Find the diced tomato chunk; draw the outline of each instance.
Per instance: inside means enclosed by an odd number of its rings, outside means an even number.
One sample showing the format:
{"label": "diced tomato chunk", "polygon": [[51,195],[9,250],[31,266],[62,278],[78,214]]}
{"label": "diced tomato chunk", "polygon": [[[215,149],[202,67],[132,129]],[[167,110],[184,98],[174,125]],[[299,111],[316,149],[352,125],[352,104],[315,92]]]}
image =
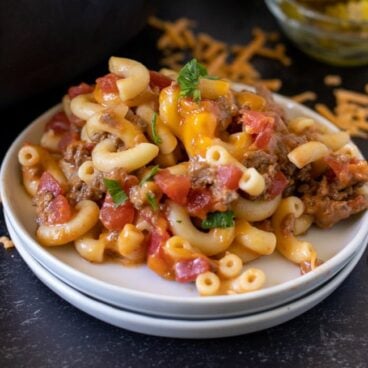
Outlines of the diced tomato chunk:
{"label": "diced tomato chunk", "polygon": [[211,210],[213,202],[211,193],[209,189],[205,188],[199,188],[197,189],[192,189],[189,191],[188,198],[187,208],[190,215],[204,219],[207,214]]}
{"label": "diced tomato chunk", "polygon": [[166,87],[170,86],[172,82],[172,80],[161,73],[154,71],[149,71],[150,75],[150,84],[151,88],[156,87],[158,87],[160,91],[161,90]]}
{"label": "diced tomato chunk", "polygon": [[134,221],[135,213],[135,209],[131,203],[132,202],[126,201],[125,203],[118,206],[115,205],[110,195],[107,194],[104,201],[100,211],[100,219],[104,226],[109,230],[116,231],[120,231],[126,224],[130,224]]}
{"label": "diced tomato chunk", "polygon": [[164,244],[169,238],[170,237],[167,231],[166,230],[160,231],[156,230],[158,229],[153,229],[153,230],[150,235],[150,239],[147,250],[147,255],[150,256],[157,255],[161,255],[162,257],[162,248]]}
{"label": "diced tomato chunk", "polygon": [[187,202],[187,197],[191,186],[191,182],[189,177],[184,175],[175,175],[171,174],[168,170],[161,170],[155,175],[154,180],[161,190],[166,195],[175,202],[181,205],[185,205]]}
{"label": "diced tomato chunk", "polygon": [[147,251],[147,266],[156,273],[162,277],[172,279],[172,272],[171,265],[167,261],[164,254],[163,247],[165,243],[169,238],[169,234],[166,230],[154,228],[150,235]]}
{"label": "diced tomato chunk", "polygon": [[248,110],[243,110],[241,120],[246,127],[246,129],[249,134],[258,134],[262,132],[267,128],[270,127],[272,128],[274,124],[274,118],[265,114],[261,112]]}
{"label": "diced tomato chunk", "polygon": [[57,134],[67,132],[70,128],[70,122],[68,118],[64,112],[58,112],[49,120],[45,127],[45,131],[52,130]]}
{"label": "diced tomato chunk", "polygon": [[242,171],[237,167],[233,165],[224,165],[218,167],[217,176],[218,181],[225,187],[230,190],[234,190],[238,189],[239,183],[239,181],[242,175]]}
{"label": "diced tomato chunk", "polygon": [[241,119],[242,123],[246,126],[247,133],[255,135],[255,139],[254,144],[257,148],[262,149],[266,149],[272,137],[275,120],[274,117],[268,115],[264,113],[257,111],[243,110]]}
{"label": "diced tomato chunk", "polygon": [[70,117],[70,122],[74,125],[81,128],[82,127],[85,125],[86,121],[82,119],[79,118],[73,114],[71,114]]}
{"label": "diced tomato chunk", "polygon": [[63,194],[59,194],[49,203],[46,209],[47,215],[47,223],[51,225],[67,223],[71,219],[72,215],[72,209],[67,199]]}
{"label": "diced tomato chunk", "polygon": [[273,134],[273,130],[270,128],[266,128],[264,131],[256,135],[256,137],[254,143],[256,147],[260,149],[266,149],[271,139]]}
{"label": "diced tomato chunk", "polygon": [[77,132],[73,131],[68,131],[63,134],[59,142],[58,143],[58,149],[63,152],[66,149],[68,145],[75,141],[79,139],[79,136]]}
{"label": "diced tomato chunk", "polygon": [[40,181],[38,187],[38,193],[44,193],[48,192],[51,193],[55,197],[61,194],[64,194],[64,190],[60,184],[49,172],[45,171],[41,176]]}
{"label": "diced tomato chunk", "polygon": [[278,171],[274,176],[272,180],[271,184],[267,191],[269,195],[273,198],[282,193],[287,186],[288,184],[288,180],[284,174],[280,171]]}
{"label": "diced tomato chunk", "polygon": [[82,83],[76,86],[73,86],[68,89],[68,94],[71,99],[79,95],[84,94],[90,93],[92,92],[94,87],[83,82]]}
{"label": "diced tomato chunk", "polygon": [[197,276],[201,274],[210,270],[210,264],[207,258],[202,257],[198,257],[193,259],[188,260],[184,260],[176,262],[174,268],[176,281],[185,283],[186,282],[191,282],[196,280]]}
{"label": "diced tomato chunk", "polygon": [[116,75],[112,73],[110,73],[102,77],[96,79],[96,84],[98,88],[100,88],[103,93],[107,94],[112,93],[116,94],[118,93],[118,89],[116,83],[118,79],[122,79]]}

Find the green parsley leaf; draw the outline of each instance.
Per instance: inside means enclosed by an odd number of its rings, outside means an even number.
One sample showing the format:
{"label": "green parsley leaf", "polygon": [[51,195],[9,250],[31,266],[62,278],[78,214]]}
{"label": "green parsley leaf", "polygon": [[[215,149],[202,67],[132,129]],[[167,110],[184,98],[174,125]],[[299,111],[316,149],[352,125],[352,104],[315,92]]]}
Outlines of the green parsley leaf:
{"label": "green parsley leaf", "polygon": [[118,181],[111,179],[105,178],[104,179],[103,178],[104,184],[108,191],[115,205],[118,206],[124,203],[128,198],[127,194],[125,192]]}
{"label": "green parsley leaf", "polygon": [[157,211],[159,207],[156,197],[152,194],[148,193],[147,192],[146,197],[150,205],[154,211]]}
{"label": "green parsley leaf", "polygon": [[155,112],[154,111],[151,122],[152,134],[152,139],[155,144],[158,145],[162,143],[162,140],[160,136],[158,135],[156,126],[157,122],[157,113]]}
{"label": "green parsley leaf", "polygon": [[180,87],[180,95],[183,96],[193,97],[194,101],[199,102],[201,98],[201,94],[199,89],[199,81],[201,77],[205,77],[208,75],[206,67],[199,63],[196,59],[192,59],[192,60],[185,64],[183,68],[180,71],[177,80]]}
{"label": "green parsley leaf", "polygon": [[233,211],[228,211],[224,212],[213,212],[208,214],[206,218],[202,221],[201,226],[204,229],[221,228],[225,228],[234,226],[234,215]]}
{"label": "green parsley leaf", "polygon": [[155,165],[142,179],[140,183],[140,187],[141,186],[148,181],[152,180],[154,176],[158,173],[159,169],[159,165]]}

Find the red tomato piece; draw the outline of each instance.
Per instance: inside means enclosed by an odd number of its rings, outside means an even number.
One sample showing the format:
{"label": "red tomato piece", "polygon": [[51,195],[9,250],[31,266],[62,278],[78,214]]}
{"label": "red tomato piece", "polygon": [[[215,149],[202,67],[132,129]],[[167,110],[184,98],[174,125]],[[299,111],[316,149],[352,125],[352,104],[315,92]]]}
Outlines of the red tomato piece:
{"label": "red tomato piece", "polygon": [[107,194],[104,201],[100,211],[100,219],[104,226],[109,230],[116,231],[120,231],[126,224],[130,224],[134,221],[135,213],[135,209],[131,202],[127,201],[125,203],[118,206],[115,205],[110,195]]}
{"label": "red tomato piece", "polygon": [[163,252],[162,248],[164,244],[169,238],[170,237],[167,231],[166,230],[162,230],[158,231],[157,229],[153,229],[153,230],[150,235],[150,238],[147,250],[147,255],[149,256],[158,255],[162,257],[163,255],[162,251]]}
{"label": "red tomato piece", "polygon": [[234,190],[238,189],[238,184],[240,179],[242,175],[242,171],[237,167],[233,165],[223,165],[225,166],[220,166],[218,167],[217,176],[218,181],[225,187],[230,190]]}
{"label": "red tomato piece", "polygon": [[345,161],[339,160],[333,156],[329,156],[325,158],[325,161],[339,181],[343,183],[345,183],[349,182],[352,176],[352,174],[350,171],[350,163],[349,161]]}
{"label": "red tomato piece", "polygon": [[54,197],[57,197],[59,195],[64,194],[64,190],[60,184],[49,172],[45,171],[42,175],[38,186],[38,193],[44,193],[48,192],[53,194]]}
{"label": "red tomato piece", "polygon": [[93,91],[94,87],[83,82],[79,84],[80,85],[70,87],[68,90],[68,94],[71,99],[79,95],[84,94],[90,93]]}
{"label": "red tomato piece", "polygon": [[96,79],[96,84],[101,90],[104,94],[109,94],[111,93],[116,94],[118,93],[118,89],[116,83],[118,79],[122,79],[116,75],[112,73],[110,73],[102,77]]}
{"label": "red tomato piece", "polygon": [[213,202],[212,197],[210,190],[206,188],[200,189],[192,189],[189,191],[188,198],[187,208],[190,215],[198,217],[204,219],[207,214],[211,210]]}
{"label": "red tomato piece", "polygon": [[45,127],[45,131],[52,130],[57,134],[67,132],[70,128],[70,122],[68,118],[64,112],[58,112],[49,120]]}
{"label": "red tomato piece", "polygon": [[81,128],[82,127],[83,127],[86,122],[85,120],[79,118],[73,114],[71,114],[70,117],[70,121],[73,125],[77,125],[76,126]]}
{"label": "red tomato piece", "polygon": [[258,134],[262,132],[267,128],[272,128],[274,124],[274,118],[265,114],[265,113],[260,112],[256,111],[245,110],[242,114],[241,121],[246,125],[246,129],[249,134]]}
{"label": "red tomato piece", "polygon": [[151,233],[150,236],[147,251],[147,266],[157,274],[164,278],[171,279],[173,278],[171,265],[166,261],[163,249],[164,243],[168,240],[170,236],[166,230],[158,229],[155,228]]}
{"label": "red tomato piece", "polygon": [[280,171],[278,171],[275,175],[272,180],[271,186],[268,189],[268,194],[273,198],[282,193],[287,186],[288,184],[288,180],[284,174]]}
{"label": "red tomato piece", "polygon": [[180,261],[176,262],[174,268],[176,281],[185,283],[186,282],[191,282],[196,280],[197,276],[201,274],[210,270],[210,264],[207,258],[202,257],[198,257],[193,259]]}
{"label": "red tomato piece", "polygon": [[161,170],[154,176],[154,180],[161,190],[166,195],[175,202],[181,205],[185,205],[187,202],[187,197],[191,186],[191,182],[189,177],[184,175],[175,175],[171,174],[168,170]]}
{"label": "red tomato piece", "polygon": [[58,224],[62,224],[67,222],[71,219],[72,215],[72,209],[67,199],[63,194],[59,194],[49,203],[46,209],[47,215],[47,223],[51,225]]}
{"label": "red tomato piece", "polygon": [[272,137],[273,133],[273,132],[272,128],[266,128],[265,130],[258,134],[256,136],[254,143],[256,147],[260,149],[266,149]]}
{"label": "red tomato piece", "polygon": [[64,151],[67,147],[68,145],[77,140],[78,140],[79,137],[77,132],[71,131],[67,131],[69,132],[65,132],[58,143],[58,148],[60,151]]}
{"label": "red tomato piece", "polygon": [[151,88],[156,87],[158,87],[160,91],[161,90],[166,87],[170,86],[172,82],[172,80],[161,73],[154,71],[149,71],[150,75],[150,84]]}

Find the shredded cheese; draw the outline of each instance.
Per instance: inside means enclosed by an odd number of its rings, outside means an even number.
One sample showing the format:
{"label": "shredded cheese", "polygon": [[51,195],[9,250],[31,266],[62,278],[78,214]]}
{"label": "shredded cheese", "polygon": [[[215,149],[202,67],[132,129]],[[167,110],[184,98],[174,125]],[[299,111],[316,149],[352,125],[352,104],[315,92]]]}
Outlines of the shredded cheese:
{"label": "shredded cheese", "polygon": [[336,105],[333,112],[325,105],[321,104],[317,104],[315,108],[322,115],[328,119],[341,129],[345,130],[352,136],[364,138],[368,138],[368,94],[360,93],[344,89],[335,89],[334,93],[336,100]]}
{"label": "shredded cheese", "polygon": [[277,79],[264,80],[251,63],[254,57],[263,57],[276,60],[286,66],[290,65],[292,61],[286,54],[286,49],[284,45],[279,43],[273,44],[278,41],[279,35],[274,32],[267,33],[259,28],[255,28],[252,33],[252,39],[247,45],[229,45],[224,42],[217,40],[205,33],[194,33],[193,29],[196,23],[186,18],[180,18],[173,22],[165,21],[159,19],[155,17],[150,17],[148,24],[164,32],[159,38],[157,43],[157,47],[162,50],[164,55],[161,61],[162,65],[178,72],[186,61],[186,56],[195,57],[198,61],[206,66],[210,75],[212,74],[235,81],[250,84],[261,84],[274,91],[280,89],[282,84],[281,80]]}
{"label": "shredded cheese", "polygon": [[324,79],[324,84],[328,86],[337,86],[341,85],[342,81],[340,76],[338,75],[326,75]]}
{"label": "shredded cheese", "polygon": [[9,249],[14,247],[14,243],[6,236],[1,236],[0,239],[0,243],[2,243],[5,249]]}
{"label": "shredded cheese", "polygon": [[295,95],[291,97],[293,100],[299,103],[303,103],[309,101],[313,101],[317,99],[317,96],[315,92],[311,91],[306,91],[299,94]]}

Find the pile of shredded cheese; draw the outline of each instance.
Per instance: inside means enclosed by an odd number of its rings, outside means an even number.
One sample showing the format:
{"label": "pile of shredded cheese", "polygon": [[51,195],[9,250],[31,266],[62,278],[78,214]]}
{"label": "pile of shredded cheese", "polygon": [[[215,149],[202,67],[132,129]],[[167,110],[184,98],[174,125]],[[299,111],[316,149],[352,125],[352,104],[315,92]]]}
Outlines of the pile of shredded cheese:
{"label": "pile of shredded cheese", "polygon": [[325,104],[316,104],[315,109],[321,114],[341,129],[347,131],[352,136],[364,138],[368,138],[368,94],[348,90],[339,88],[334,90],[334,93],[336,101],[336,106],[332,112]]}
{"label": "pile of shredded cheese", "polygon": [[[259,56],[274,59],[286,66],[291,65],[291,60],[286,54],[286,49],[284,45],[278,42],[280,36],[274,32],[268,33],[258,28],[253,29],[251,42],[244,45],[229,45],[224,42],[217,40],[205,33],[194,33],[195,22],[186,18],[180,18],[172,22],[161,20],[152,16],[149,20],[149,24],[163,32],[158,41],[157,46],[163,52],[162,65],[178,72],[188,59],[193,57],[206,66],[209,74],[214,75],[234,81],[252,85],[257,84],[262,84],[271,90],[276,91],[280,89],[282,84],[281,79],[262,79],[261,75],[254,67],[251,62],[255,56]],[[315,109],[321,114],[341,129],[346,131],[352,136],[368,138],[368,82],[365,86],[365,93],[360,93],[339,88],[334,90],[336,105],[332,112],[325,104],[317,103]],[[318,100],[314,91],[306,91],[291,97],[295,101],[301,103]],[[325,86],[336,87],[342,85],[341,77],[337,75],[326,75],[324,79]]]}
{"label": "pile of shredded cheese", "polygon": [[[286,54],[286,49],[283,44],[277,43],[279,36],[276,32],[267,33],[259,28],[255,28],[252,33],[252,39],[247,45],[229,45],[221,41],[217,40],[205,33],[194,33],[193,30],[195,23],[187,18],[180,18],[174,22],[164,21],[152,16],[149,20],[149,24],[163,32],[158,41],[157,45],[159,49],[163,51],[164,56],[161,61],[162,65],[176,71],[180,70],[188,58],[194,57],[207,68],[209,74],[229,79],[233,81],[250,84],[262,84],[271,90],[279,90],[281,86],[281,80],[277,79],[262,79],[259,73],[250,62],[256,56],[274,59],[286,66],[291,65],[291,60]],[[272,47],[267,45],[272,43]]]}
{"label": "pile of shredded cheese", "polygon": [[14,247],[14,243],[6,236],[1,236],[0,239],[0,243],[2,243],[5,249],[9,249]]}

